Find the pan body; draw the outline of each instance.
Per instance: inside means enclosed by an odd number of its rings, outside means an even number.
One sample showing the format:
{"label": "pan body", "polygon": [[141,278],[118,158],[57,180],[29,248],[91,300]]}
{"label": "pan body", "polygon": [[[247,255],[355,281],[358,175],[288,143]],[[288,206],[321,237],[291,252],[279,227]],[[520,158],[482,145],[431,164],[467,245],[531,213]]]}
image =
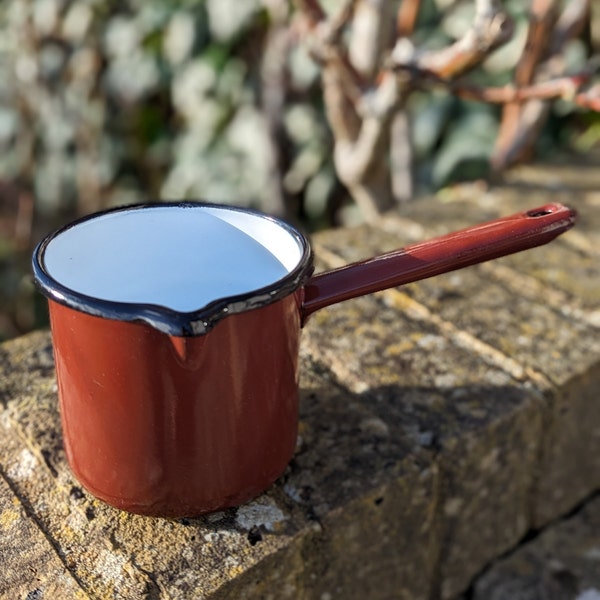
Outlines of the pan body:
{"label": "pan body", "polygon": [[296,229],[273,217],[233,207],[190,202],[134,206],[98,213],[70,224],[41,241],[34,254],[33,267],[36,283],[48,298],[65,447],[74,474],[90,492],[116,507],[143,514],[166,516],[191,516],[242,503],[265,489],[281,474],[294,452],[297,431],[298,357],[303,287],[313,268],[309,243]]}
{"label": "pan body", "polygon": [[92,494],[117,508],[148,515],[177,517],[192,516],[240,504],[262,492],[283,472],[295,449],[298,417],[298,350],[301,318],[295,293],[275,303],[225,318],[205,335],[188,337],[168,336],[145,324],[112,320],[90,315],[50,301],[50,310],[65,450],[73,473]]}

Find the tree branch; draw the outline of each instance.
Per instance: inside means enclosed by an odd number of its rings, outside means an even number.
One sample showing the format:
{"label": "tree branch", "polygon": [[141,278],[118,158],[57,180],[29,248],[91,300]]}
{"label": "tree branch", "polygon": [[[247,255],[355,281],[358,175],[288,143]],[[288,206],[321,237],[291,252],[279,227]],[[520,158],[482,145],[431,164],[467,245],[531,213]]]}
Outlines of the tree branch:
{"label": "tree branch", "polygon": [[396,21],[396,30],[398,38],[411,36],[414,32],[419,11],[421,4],[421,0],[402,0],[402,1],[398,10]]}
{"label": "tree branch", "polygon": [[580,92],[581,88],[591,81],[598,68],[600,61],[600,57],[593,58],[584,69],[578,73],[519,87],[513,84],[497,87],[484,87],[472,85],[463,79],[455,80],[450,80],[439,77],[433,73],[416,68],[401,69],[409,73],[415,88],[423,89],[440,88],[462,99],[479,101],[494,104],[507,104],[511,103],[520,104],[530,100],[548,100],[560,98],[573,101],[581,95],[589,96],[596,87],[591,88],[586,92]]}
{"label": "tree branch", "polygon": [[434,73],[443,78],[450,78],[459,76],[471,70],[488,57],[490,53],[511,39],[514,31],[514,23],[512,19],[503,9],[500,2],[493,0],[477,0],[476,5],[476,13],[473,25],[458,41],[444,49],[425,53],[417,59],[417,63],[420,68]]}
{"label": "tree branch", "polygon": [[570,41],[580,36],[584,28],[590,17],[591,9],[591,0],[569,0],[566,5],[557,22],[553,32],[550,50],[551,54],[559,53],[563,51],[566,44]]}
{"label": "tree branch", "polygon": [[389,50],[393,42],[394,31],[391,25],[393,21],[392,3],[387,0],[357,0],[354,5],[354,12],[352,20],[352,34],[348,42],[348,49],[350,60],[355,69],[366,79],[371,81],[380,68],[381,60],[383,53]]}
{"label": "tree branch", "polygon": [[[552,31],[557,18],[557,0],[532,0],[529,18],[529,26],[524,50],[515,70],[514,79],[516,87],[525,87],[533,81],[536,69],[547,51]],[[501,165],[502,157],[511,146],[514,140],[519,134],[521,117],[524,107],[520,101],[507,102],[503,108],[494,150],[493,166],[499,160]]]}
{"label": "tree branch", "polygon": [[459,82],[447,82],[446,86],[453,94],[464,99],[480,101],[495,104],[521,103],[531,100],[548,100],[561,98],[572,101],[579,95],[578,90],[591,79],[593,71],[584,71],[575,75],[561,77],[551,80],[520,87],[510,84],[505,86],[481,88]]}
{"label": "tree branch", "polygon": [[298,6],[302,12],[309,20],[312,27],[317,25],[326,19],[326,14],[318,0],[295,0]]}
{"label": "tree branch", "polygon": [[308,11],[309,27],[317,60],[322,64],[322,84],[327,117],[334,135],[334,162],[341,181],[348,186],[352,194],[359,203],[366,218],[371,220],[388,201],[389,195],[384,192],[385,185],[375,184],[375,180],[387,181],[386,162],[389,123],[392,105],[388,97],[390,93],[395,97],[396,83],[389,78],[384,86],[381,81],[374,87],[368,84],[369,77],[362,77],[350,61],[346,50],[341,41],[341,35],[357,7],[359,0],[347,0],[336,14],[328,19],[316,0],[302,0],[299,4]]}
{"label": "tree branch", "polygon": [[573,98],[573,102],[579,106],[583,108],[595,111],[600,112],[600,84],[596,84],[590,88],[587,92],[583,92],[578,94]]}
{"label": "tree branch", "polygon": [[[399,171],[394,161],[406,162],[411,152],[394,152],[394,130],[406,138],[409,120],[394,128],[394,119],[401,115],[406,100],[415,89],[440,87],[461,98],[503,105],[503,119],[492,163],[493,168],[502,169],[520,159],[530,151],[549,110],[550,100],[563,97],[581,107],[600,109],[600,84],[588,88],[597,70],[593,60],[580,73],[565,75],[564,46],[579,34],[589,18],[590,0],[531,0],[530,25],[524,50],[514,72],[513,84],[500,87],[483,87],[469,84],[461,77],[486,60],[492,52],[513,38],[514,22],[499,0],[474,0],[475,16],[471,27],[454,43],[440,50],[419,51],[408,37],[413,32],[422,0],[402,0],[394,19],[387,19],[385,11],[393,4],[382,0],[338,0],[339,9],[331,17],[323,10],[320,0],[297,0],[305,16],[316,59],[321,63],[323,91],[328,119],[334,134],[334,161],[338,175],[369,218],[388,206],[391,193],[393,172]],[[383,53],[391,46],[395,25],[396,41],[386,57]],[[558,6],[565,6],[559,16]]]}
{"label": "tree branch", "polygon": [[[531,9],[536,11],[534,21],[529,33],[528,40],[534,40],[538,45],[535,50],[530,49],[531,56],[526,56],[523,63],[516,70],[522,84],[528,84],[535,80],[539,83],[559,79],[564,75],[565,64],[562,55],[565,45],[580,34],[589,18],[590,4],[589,0],[570,0],[557,19],[555,12],[555,2],[551,0],[536,0]],[[530,101],[534,104],[528,108],[528,104],[509,105],[505,107],[501,124],[491,162],[493,171],[497,173],[512,165],[527,159],[532,155],[535,142],[550,110],[549,101],[537,99]],[[586,98],[581,98],[579,102],[586,102]],[[545,8],[550,14],[543,15]]]}
{"label": "tree branch", "polygon": [[517,86],[522,86],[530,84],[533,80],[535,72],[537,66],[543,58],[547,50],[552,31],[557,19],[557,4],[556,0],[533,0],[530,13],[527,37],[524,50],[515,70],[515,82]]}

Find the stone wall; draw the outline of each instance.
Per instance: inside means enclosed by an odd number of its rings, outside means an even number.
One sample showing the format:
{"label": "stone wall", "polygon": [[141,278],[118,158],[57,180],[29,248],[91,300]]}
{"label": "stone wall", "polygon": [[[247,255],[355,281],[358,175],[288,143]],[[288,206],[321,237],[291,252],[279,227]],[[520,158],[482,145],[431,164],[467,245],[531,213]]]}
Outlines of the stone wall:
{"label": "stone wall", "polygon": [[438,198],[411,203],[401,214],[389,214],[379,225],[323,232],[313,239],[319,268],[332,267],[473,223],[553,201],[569,203],[581,212],[577,227],[547,247],[337,305],[314,314],[304,330],[301,354],[300,436],[297,452],[283,476],[271,489],[245,506],[195,519],[155,519],[118,512],[90,496],[70,474],[62,448],[49,332],[41,331],[0,346],[0,557],[0,596],[8,598],[250,598],[451,600],[470,588],[476,576],[528,536],[566,514],[600,487],[600,411],[597,406],[600,379],[600,176],[595,166],[553,167],[518,170],[509,184],[497,189],[463,185]]}

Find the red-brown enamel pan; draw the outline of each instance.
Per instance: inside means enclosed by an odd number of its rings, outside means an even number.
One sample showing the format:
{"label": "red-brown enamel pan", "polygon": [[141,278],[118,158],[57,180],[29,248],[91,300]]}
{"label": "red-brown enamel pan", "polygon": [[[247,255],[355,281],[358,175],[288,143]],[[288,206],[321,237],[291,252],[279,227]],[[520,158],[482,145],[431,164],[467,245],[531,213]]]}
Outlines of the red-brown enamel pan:
{"label": "red-brown enamel pan", "polygon": [[547,243],[574,225],[575,211],[555,203],[487,223],[315,276],[308,239],[281,220],[248,210],[201,203],[139,205],[108,211],[79,220],[46,237],[35,250],[33,261],[35,280],[49,302],[65,446],[72,471],[89,491],[116,507],[149,515],[190,516],[239,504],[265,490],[282,472],[293,454],[297,436],[298,352],[301,327],[311,313],[333,303],[454,270]]}

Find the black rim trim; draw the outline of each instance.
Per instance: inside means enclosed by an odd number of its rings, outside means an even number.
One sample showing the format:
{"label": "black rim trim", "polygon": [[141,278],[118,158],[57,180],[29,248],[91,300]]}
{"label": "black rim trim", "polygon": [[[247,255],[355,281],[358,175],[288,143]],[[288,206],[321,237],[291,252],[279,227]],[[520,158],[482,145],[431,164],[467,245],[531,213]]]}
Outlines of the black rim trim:
{"label": "black rim trim", "polygon": [[[33,253],[32,265],[35,283],[39,290],[48,298],[67,307],[98,317],[129,322],[143,322],[166,334],[185,337],[201,335],[207,333],[221,320],[229,315],[243,312],[268,305],[294,292],[305,283],[312,273],[312,253],[308,239],[296,229],[281,219],[254,210],[216,203],[186,201],[184,202],[161,202],[138,204],[109,209],[80,218],[49,234],[39,242]],[[111,301],[88,296],[64,286],[49,274],[44,263],[44,256],[46,248],[53,239],[73,227],[92,219],[112,213],[160,207],[203,208],[201,207],[218,208],[251,214],[272,221],[287,231],[299,244],[302,249],[302,256],[297,266],[287,275],[270,285],[247,293],[218,299],[197,310],[189,312],[180,312],[160,305]]]}

